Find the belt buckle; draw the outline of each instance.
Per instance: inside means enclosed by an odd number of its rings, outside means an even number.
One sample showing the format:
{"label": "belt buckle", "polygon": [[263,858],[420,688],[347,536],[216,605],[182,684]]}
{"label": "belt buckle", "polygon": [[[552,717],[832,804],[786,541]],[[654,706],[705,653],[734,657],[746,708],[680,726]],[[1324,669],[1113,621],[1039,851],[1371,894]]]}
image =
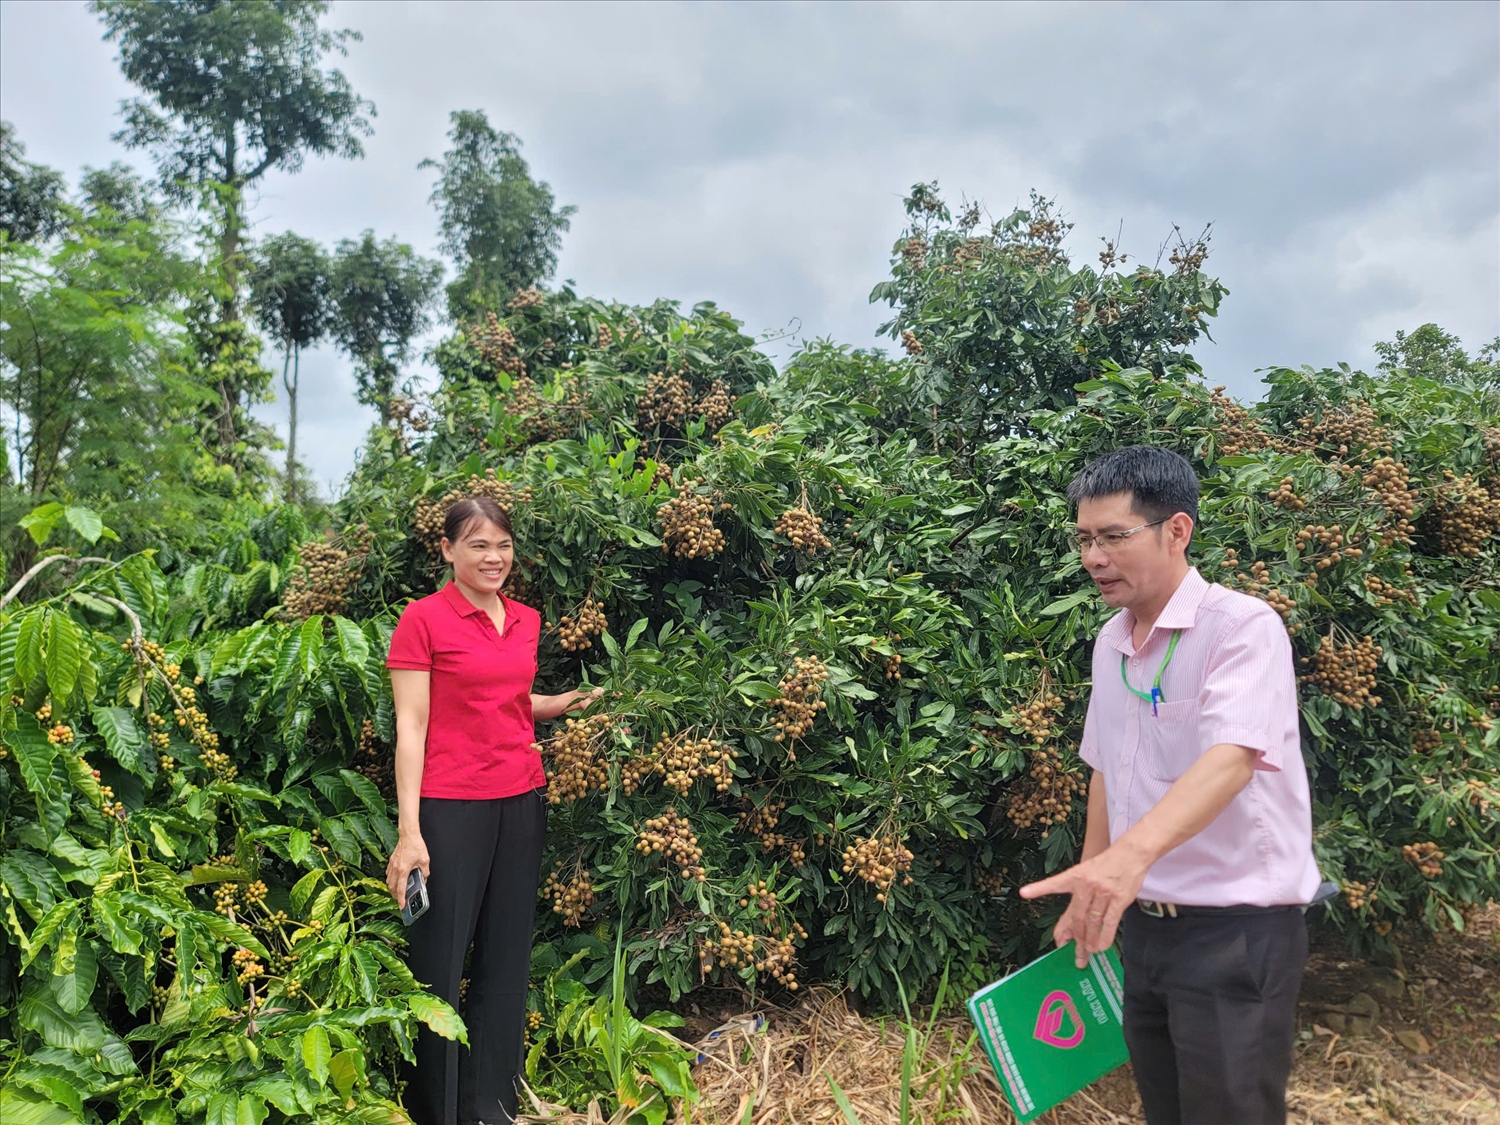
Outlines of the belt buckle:
{"label": "belt buckle", "polygon": [[1143,914],[1156,918],[1177,917],[1177,912],[1175,904],[1158,902],[1154,900],[1138,899],[1136,904]]}

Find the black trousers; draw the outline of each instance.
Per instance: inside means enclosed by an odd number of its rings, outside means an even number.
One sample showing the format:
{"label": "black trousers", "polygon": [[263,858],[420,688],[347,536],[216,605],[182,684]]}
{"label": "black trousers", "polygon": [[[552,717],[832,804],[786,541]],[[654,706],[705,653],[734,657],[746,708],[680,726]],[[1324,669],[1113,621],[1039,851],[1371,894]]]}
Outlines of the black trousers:
{"label": "black trousers", "polygon": [[469,1040],[468,1050],[423,1028],[415,1045],[416,1066],[407,1070],[406,1107],[417,1125],[498,1125],[510,1122],[517,1109],[516,1079],[521,1070],[533,922],[546,819],[544,791],[537,789],[513,797],[490,800],[421,799],[420,828],[430,856],[429,909],[409,930],[408,964],[416,978],[458,1010],[466,954],[473,948],[463,1013]]}
{"label": "black trousers", "polygon": [[1148,1125],[1281,1125],[1286,1119],[1285,1091],[1292,1061],[1296,1006],[1308,943],[1305,915],[1296,907],[1256,913],[1219,913],[1156,919],[1131,907],[1124,918],[1122,959],[1125,980],[1124,1033]]}

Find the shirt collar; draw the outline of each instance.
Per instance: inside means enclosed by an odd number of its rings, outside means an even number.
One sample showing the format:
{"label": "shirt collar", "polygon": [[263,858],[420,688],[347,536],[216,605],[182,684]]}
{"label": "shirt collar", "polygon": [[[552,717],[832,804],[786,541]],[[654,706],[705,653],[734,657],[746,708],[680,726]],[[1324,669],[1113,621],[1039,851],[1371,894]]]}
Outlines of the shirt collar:
{"label": "shirt collar", "polygon": [[[466,598],[454,582],[450,580],[441,590],[441,594],[452,608],[462,616],[474,616],[484,612],[480,607],[476,606]],[[505,598],[502,594],[502,603]]]}
{"label": "shirt collar", "polygon": [[[1193,627],[1209,585],[1196,569],[1191,566],[1155,622],[1152,633],[1158,630],[1179,630]],[[1119,623],[1119,629],[1113,640],[1116,649],[1128,655],[1137,652],[1133,639],[1134,613],[1127,609],[1111,621]]]}

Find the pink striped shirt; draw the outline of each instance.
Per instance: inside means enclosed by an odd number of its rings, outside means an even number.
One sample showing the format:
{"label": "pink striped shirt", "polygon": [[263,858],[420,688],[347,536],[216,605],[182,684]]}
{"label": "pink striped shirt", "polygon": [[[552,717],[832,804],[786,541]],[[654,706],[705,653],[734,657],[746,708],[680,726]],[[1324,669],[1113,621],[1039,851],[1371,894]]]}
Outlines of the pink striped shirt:
{"label": "pink striped shirt", "polygon": [[[1182,905],[1271,905],[1309,902],[1321,881],[1312,853],[1309,785],[1300,747],[1296,682],[1291,644],[1280,616],[1263,601],[1206,581],[1191,568],[1138,651],[1131,636],[1135,617],[1127,608],[1108,621],[1099,633],[1093,653],[1093,684],[1080,750],[1081,759],[1104,775],[1111,841],[1117,840],[1164,796],[1171,784],[1213,745],[1230,743],[1256,751],[1256,770],[1249,784],[1207,828],[1158,860],[1147,874],[1140,897]],[[1161,677],[1162,699],[1154,716],[1151,703],[1133,694],[1121,677],[1121,656],[1131,686],[1149,695],[1174,630],[1181,630],[1178,645]]]}

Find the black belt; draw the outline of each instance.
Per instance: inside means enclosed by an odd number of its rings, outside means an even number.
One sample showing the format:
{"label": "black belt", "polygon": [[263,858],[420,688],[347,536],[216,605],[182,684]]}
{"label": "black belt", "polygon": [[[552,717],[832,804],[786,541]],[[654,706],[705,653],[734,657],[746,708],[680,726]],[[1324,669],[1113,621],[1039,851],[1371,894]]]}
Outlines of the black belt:
{"label": "black belt", "polygon": [[1306,908],[1299,904],[1265,906],[1246,904],[1222,906],[1204,906],[1182,905],[1158,902],[1154,900],[1138,899],[1135,904],[1140,913],[1153,918],[1168,918],[1206,916],[1226,916],[1272,914],[1295,910],[1301,911]]}

